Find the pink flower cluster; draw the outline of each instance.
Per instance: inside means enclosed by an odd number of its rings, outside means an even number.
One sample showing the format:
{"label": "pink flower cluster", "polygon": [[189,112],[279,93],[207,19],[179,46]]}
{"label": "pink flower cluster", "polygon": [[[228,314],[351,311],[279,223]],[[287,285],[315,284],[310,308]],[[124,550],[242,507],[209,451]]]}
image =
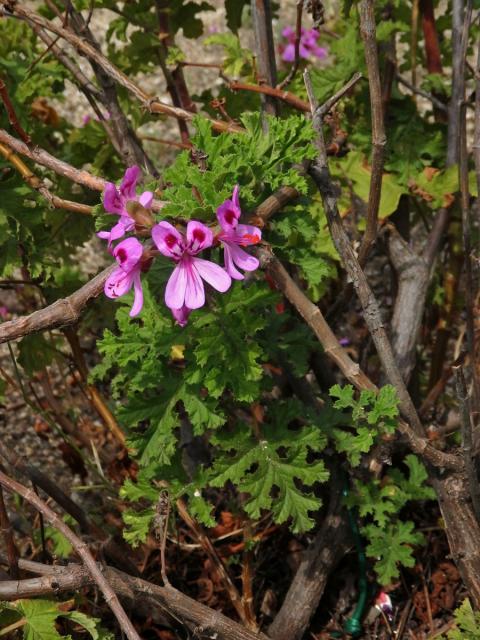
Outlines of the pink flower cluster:
{"label": "pink flower cluster", "polygon": [[[299,57],[307,59],[313,56],[317,58],[322,59],[326,57],[328,53],[327,49],[318,45],[318,40],[320,36],[319,32],[314,29],[306,29],[302,27],[301,32],[299,51]],[[287,41],[287,45],[281,45],[281,49],[282,59],[286,62],[293,62],[295,59],[295,46],[296,32],[294,28],[287,26],[282,31],[282,35]]]}
{"label": "pink flower cluster", "polygon": [[[185,326],[192,310],[202,307],[205,303],[205,282],[221,293],[228,291],[232,279],[242,280],[245,276],[238,270],[253,271],[259,267],[258,260],[246,252],[243,247],[256,244],[261,240],[261,231],[257,227],[239,223],[241,212],[239,200],[239,185],[234,188],[232,198],[223,202],[217,209],[217,217],[220,228],[216,234],[205,224],[194,220],[188,222],[185,235],[169,222],[163,221],[152,227],[151,234],[153,242],[160,253],[174,262],[175,266],[165,288],[165,302],[179,326]],[[112,243],[135,229],[135,221],[127,211],[127,202],[134,201],[140,203],[145,209],[151,208],[154,193],[147,191],[137,197],[136,186],[141,171],[135,166],[127,169],[119,189],[112,183],[107,183],[104,193],[103,203],[106,211],[120,217],[109,232],[99,232],[98,236],[108,241],[108,247],[118,265],[106,281],[104,292],[110,298],[118,298],[134,288],[134,302],[130,313],[132,317],[138,315],[143,305],[143,296],[141,282],[141,273],[149,268],[152,256],[135,237],[128,237],[117,244],[112,251]],[[197,255],[216,244],[222,244],[224,252],[224,267]]]}

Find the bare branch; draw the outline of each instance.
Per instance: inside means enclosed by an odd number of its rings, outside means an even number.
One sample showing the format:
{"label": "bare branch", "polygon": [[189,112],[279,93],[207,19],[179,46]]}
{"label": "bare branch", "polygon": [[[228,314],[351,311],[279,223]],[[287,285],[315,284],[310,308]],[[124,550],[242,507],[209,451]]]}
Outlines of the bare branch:
{"label": "bare branch", "polygon": [[37,496],[33,490],[27,488],[0,471],[0,484],[9,491],[20,495],[30,504],[36,508],[50,523],[68,539],[88,570],[92,578],[104,596],[107,604],[114,614],[122,630],[129,640],[140,640],[140,638],[120,603],[116,594],[98,567],[87,546],[63,521],[44,501]]}
{"label": "bare branch", "polygon": [[233,91],[247,91],[254,92],[273,97],[280,100],[301,111],[306,112],[310,110],[309,104],[294,94],[279,87],[275,88],[267,84],[250,84],[233,81],[229,83],[228,88]]}
{"label": "bare branch", "polygon": [[[18,563],[18,551],[15,544],[12,527],[8,515],[2,487],[0,485],[0,530],[3,536],[4,542],[7,552],[9,571],[10,577],[15,580],[18,580],[19,576]],[[0,464],[0,470],[3,468]]]}
{"label": "bare branch", "polygon": [[90,301],[98,296],[103,290],[106,279],[116,267],[116,263],[107,268],[74,293],[66,298],[58,300],[52,304],[27,316],[22,317],[0,324],[0,343],[10,341],[38,331],[71,325],[79,320],[82,310]]}
{"label": "bare branch", "polygon": [[[12,5],[9,0],[0,0],[0,13],[7,17],[12,15],[34,23],[43,28],[63,38],[68,42],[79,52],[87,56],[89,60],[99,65],[105,73],[135,96],[138,100],[149,112],[162,114],[190,122],[195,115],[187,110],[168,105],[150,96],[134,83],[121,71],[116,67],[100,52],[84,39],[78,36],[67,27],[63,27],[42,17],[33,11],[18,3]],[[244,132],[243,128],[231,123],[210,119],[213,129],[222,132]]]}
{"label": "bare branch", "polygon": [[[276,77],[277,73],[276,69],[275,52],[273,39],[272,22],[270,0],[251,0],[251,9],[255,39],[257,59],[257,66],[259,75],[258,84],[266,83],[271,87],[276,87]],[[275,99],[265,94],[263,104],[266,113],[273,115],[277,115],[277,105]]]}
{"label": "bare branch", "polygon": [[[308,298],[293,280],[283,266],[266,247],[257,247],[256,254],[260,260],[262,268],[266,270],[279,290],[291,303],[317,337],[327,355],[339,368],[348,381],[360,390],[366,389],[376,391],[377,387],[351,358],[339,342],[324,318],[319,308],[312,302]],[[434,466],[458,469],[462,468],[462,461],[456,456],[439,451],[430,445],[426,439],[417,435],[410,425],[400,419],[398,423],[398,429],[405,438],[410,448]]]}
{"label": "bare branch", "polygon": [[[189,629],[198,634],[207,634],[220,640],[269,640],[265,634],[252,632],[236,622],[200,603],[171,587],[163,587],[129,575],[111,567],[102,567],[103,575],[121,599],[131,605],[135,605],[135,609],[145,616],[150,616],[153,610],[156,614],[166,612],[178,620],[182,621]],[[19,560],[20,569],[39,574],[44,577],[18,581],[0,581],[0,598],[10,600],[37,595],[52,595],[61,591],[74,591],[93,582],[92,578],[84,568],[74,564],[63,566],[52,566],[24,560]]]}
{"label": "bare branch", "polygon": [[369,253],[376,239],[378,222],[378,213],[380,204],[386,137],[385,133],[381,85],[376,36],[374,8],[375,4],[374,0],[361,0],[360,5],[360,25],[361,33],[364,43],[366,64],[367,64],[370,93],[372,131],[372,163],[368,204],[366,222],[366,229],[360,246],[358,259],[360,266],[364,266]]}

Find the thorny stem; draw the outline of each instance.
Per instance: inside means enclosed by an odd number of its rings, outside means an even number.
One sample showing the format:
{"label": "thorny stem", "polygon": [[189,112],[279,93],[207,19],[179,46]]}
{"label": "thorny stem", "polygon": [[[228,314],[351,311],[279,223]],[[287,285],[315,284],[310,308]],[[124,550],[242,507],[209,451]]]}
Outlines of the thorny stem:
{"label": "thorny stem", "polygon": [[111,609],[117,620],[120,627],[129,640],[141,640],[119,601],[117,596],[98,567],[87,546],[63,521],[48,505],[31,490],[18,482],[10,478],[0,470],[0,484],[10,492],[19,494],[26,501],[33,506],[59,531],[66,537],[87,568],[92,578],[104,596],[106,602]]}

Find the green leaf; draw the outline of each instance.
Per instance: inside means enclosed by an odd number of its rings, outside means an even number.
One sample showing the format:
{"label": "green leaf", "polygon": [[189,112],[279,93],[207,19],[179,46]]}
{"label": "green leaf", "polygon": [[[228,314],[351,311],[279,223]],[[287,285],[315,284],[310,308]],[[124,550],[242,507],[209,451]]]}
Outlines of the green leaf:
{"label": "green leaf", "polygon": [[447,635],[441,637],[449,640],[480,640],[480,613],[473,610],[470,602],[467,597],[463,602],[454,612],[455,627],[447,632]]}
{"label": "green leaf", "polygon": [[386,585],[399,576],[398,564],[411,568],[415,563],[412,546],[421,544],[424,538],[422,534],[414,531],[414,522],[408,521],[388,525],[385,529],[372,524],[362,528],[362,532],[367,536],[370,542],[366,548],[366,552],[369,557],[376,558],[375,568],[380,584]]}
{"label": "green leaf", "polygon": [[249,4],[248,0],[225,0],[225,7],[227,26],[232,32],[236,33],[241,26],[241,22],[243,10]]}

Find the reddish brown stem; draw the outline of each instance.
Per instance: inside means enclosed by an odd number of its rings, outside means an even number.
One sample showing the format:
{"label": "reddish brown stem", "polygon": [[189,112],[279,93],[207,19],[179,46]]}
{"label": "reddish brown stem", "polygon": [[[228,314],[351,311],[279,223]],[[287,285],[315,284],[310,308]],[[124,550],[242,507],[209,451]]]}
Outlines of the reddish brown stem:
{"label": "reddish brown stem", "polygon": [[[2,533],[7,553],[10,577],[15,580],[19,579],[18,558],[18,553],[13,536],[13,532],[8,515],[4,498],[2,486],[0,488],[0,529]],[[2,468],[0,464],[0,471]]]}
{"label": "reddish brown stem", "polygon": [[31,144],[31,139],[30,135],[26,133],[22,126],[20,124],[12,103],[9,96],[5,82],[0,77],[0,96],[5,106],[8,115],[9,121],[12,126],[25,144]]}
{"label": "reddish brown stem", "polygon": [[428,73],[443,73],[441,58],[441,54],[435,20],[433,0],[420,0],[420,9],[422,16],[422,26],[424,37],[427,68]]}

